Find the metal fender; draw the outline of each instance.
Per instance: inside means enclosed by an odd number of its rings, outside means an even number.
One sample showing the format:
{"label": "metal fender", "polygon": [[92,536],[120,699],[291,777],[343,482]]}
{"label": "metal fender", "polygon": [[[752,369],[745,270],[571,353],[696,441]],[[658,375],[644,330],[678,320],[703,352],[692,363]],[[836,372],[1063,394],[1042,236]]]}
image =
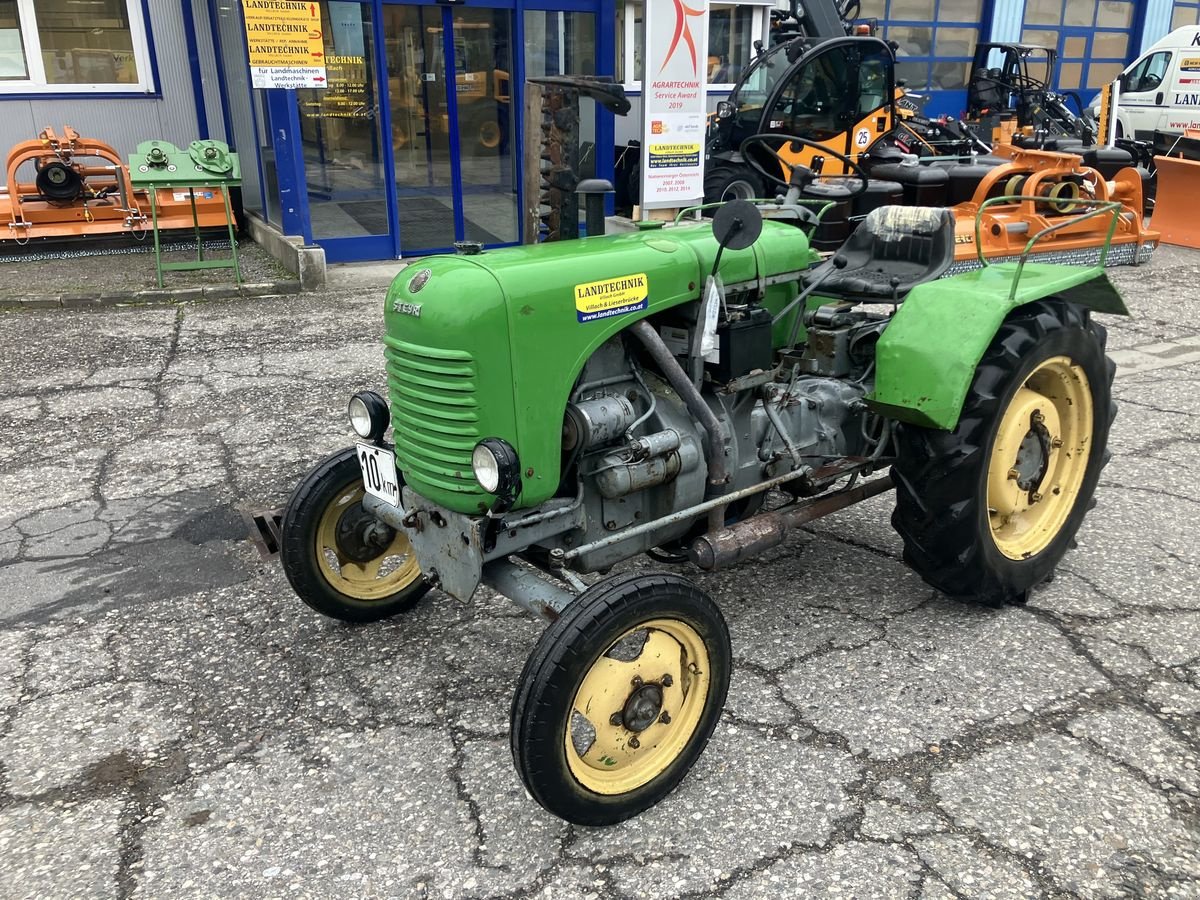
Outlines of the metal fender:
{"label": "metal fender", "polygon": [[1043,263],[1001,263],[917,286],[907,296],[879,340],[876,352],[876,383],[866,401],[880,414],[909,424],[945,430],[954,429],[979,362],[1005,318],[1013,310],[1030,302],[1051,297],[1084,306],[1096,312],[1129,315],[1123,300],[1102,269]]}

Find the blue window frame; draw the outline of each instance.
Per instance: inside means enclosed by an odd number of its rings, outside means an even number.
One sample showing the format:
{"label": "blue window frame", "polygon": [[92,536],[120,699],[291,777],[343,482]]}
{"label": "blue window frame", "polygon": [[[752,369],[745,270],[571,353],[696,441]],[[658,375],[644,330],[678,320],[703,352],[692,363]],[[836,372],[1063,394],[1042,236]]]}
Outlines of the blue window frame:
{"label": "blue window frame", "polygon": [[930,113],[946,112],[959,113],[963,104],[970,66],[976,45],[981,38],[981,24],[990,18],[991,3],[986,0],[864,0],[859,18],[876,18],[881,25],[880,36],[897,44],[896,79],[904,81],[907,89],[918,92],[931,92],[931,99],[926,111]]}
{"label": "blue window frame", "polygon": [[[300,118],[295,91],[269,90],[263,92],[267,98],[283,230],[324,246],[329,262],[389,258],[415,252],[402,244],[393,153],[388,150],[380,153],[385,172],[388,232],[358,236],[314,236]],[[612,77],[615,57],[614,36],[599,23],[615,20],[615,0],[475,0],[471,6],[512,12],[512,69],[514,89],[513,108],[522,110],[521,89],[524,79],[525,12],[538,10],[588,13],[596,16],[595,65],[597,75]],[[595,163],[597,176],[612,178],[614,152],[612,115],[604,112],[597,116],[595,143]],[[453,177],[455,233],[471,235],[463,216],[463,197],[473,190],[462,182],[458,128],[452,128],[449,135]],[[399,0],[406,5],[428,8],[441,18],[446,65],[454,66],[459,52],[451,23],[455,8],[429,0]],[[384,136],[392,133],[390,103],[379,104],[379,130]],[[382,15],[372,15],[375,47],[387,46]],[[383,53],[377,53],[375,63],[377,83],[390,85]],[[458,93],[452,90],[447,97],[447,114],[451,122],[458,120]],[[523,180],[517,179],[511,185],[517,198],[517,210],[522,209]],[[522,116],[516,118],[515,147],[522,148]],[[374,14],[387,7],[378,0],[362,0]],[[449,249],[421,247],[418,252],[426,253]]]}
{"label": "blue window frame", "polygon": [[1134,50],[1132,38],[1136,10],[1134,0],[1105,0],[1101,2],[1081,3],[1076,0],[1028,0],[1025,8],[1022,40],[1026,43],[1055,48],[1059,55],[1054,89],[1062,93],[1079,92],[1083,100],[1120,74]]}
{"label": "blue window frame", "polygon": [[1200,23],[1200,2],[1175,2],[1172,9],[1171,30]]}

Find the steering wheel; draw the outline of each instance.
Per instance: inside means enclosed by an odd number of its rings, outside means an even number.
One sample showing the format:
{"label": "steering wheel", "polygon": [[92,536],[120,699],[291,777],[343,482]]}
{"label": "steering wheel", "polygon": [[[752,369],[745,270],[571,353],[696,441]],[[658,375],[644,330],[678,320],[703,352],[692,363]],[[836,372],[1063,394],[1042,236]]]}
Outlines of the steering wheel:
{"label": "steering wheel", "polygon": [[[810,180],[816,177],[848,179],[857,179],[858,190],[851,189],[851,199],[868,190],[868,177],[859,164],[847,156],[812,140],[794,135],[778,133],[758,133],[748,137],[740,144],[739,151],[747,164],[757,173],[773,184],[789,190],[793,185],[803,187],[805,176]],[[810,147],[841,162],[852,174],[845,175],[823,176],[814,173],[806,166],[796,165],[785,160],[770,143],[771,141],[792,143]],[[759,145],[783,167],[792,171],[791,181],[785,180],[778,175],[767,171],[746,149],[752,145]]]}

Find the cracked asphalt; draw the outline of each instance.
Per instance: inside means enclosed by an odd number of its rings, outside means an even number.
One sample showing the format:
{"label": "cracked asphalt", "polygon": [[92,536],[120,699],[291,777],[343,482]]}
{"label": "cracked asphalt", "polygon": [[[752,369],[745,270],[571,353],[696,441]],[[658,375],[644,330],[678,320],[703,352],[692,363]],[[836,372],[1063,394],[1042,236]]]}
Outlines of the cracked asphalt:
{"label": "cracked asphalt", "polygon": [[727,709],[710,747],[676,794],[637,819],[607,830],[572,828],[527,800],[510,763],[507,731],[511,691],[540,625],[508,602],[485,594],[466,607],[433,591],[406,617],[357,628],[322,619],[294,598],[276,561],[263,561],[249,542],[241,511],[277,508],[313,461],[348,442],[343,405],[353,389],[382,386],[381,289],[353,286],[301,298],[83,312],[22,312],[0,317],[0,895],[8,897],[600,897],[857,898],[1200,897],[1200,490],[1200,253],[1163,247],[1148,268],[1114,270],[1135,317],[1106,319],[1119,366],[1112,458],[1074,553],[1025,608],[976,609],[941,598],[902,565],[887,495],[817,522],[773,553],[725,572],[693,576],[725,609],[737,660]]}

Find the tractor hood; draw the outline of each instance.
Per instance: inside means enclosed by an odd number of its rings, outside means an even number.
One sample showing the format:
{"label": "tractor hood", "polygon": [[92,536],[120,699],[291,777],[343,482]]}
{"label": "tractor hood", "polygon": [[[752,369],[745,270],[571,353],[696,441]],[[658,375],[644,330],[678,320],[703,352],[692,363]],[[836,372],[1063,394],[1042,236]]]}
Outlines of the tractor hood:
{"label": "tractor hood", "polygon": [[[475,444],[486,436],[505,439],[519,452],[523,480],[517,507],[532,506],[555,495],[560,477],[562,419],[571,388],[588,358],[610,337],[649,314],[698,299],[718,249],[708,222],[694,225],[490,251],[476,255],[432,257],[406,267],[393,282],[385,303],[387,373],[398,462],[407,484],[423,496],[447,508],[464,513],[484,512],[493,499],[476,485],[469,459]],[[723,253],[720,274],[726,284],[755,281],[807,269],[812,260],[806,238],[794,225],[766,221],[759,241],[750,249]]]}

